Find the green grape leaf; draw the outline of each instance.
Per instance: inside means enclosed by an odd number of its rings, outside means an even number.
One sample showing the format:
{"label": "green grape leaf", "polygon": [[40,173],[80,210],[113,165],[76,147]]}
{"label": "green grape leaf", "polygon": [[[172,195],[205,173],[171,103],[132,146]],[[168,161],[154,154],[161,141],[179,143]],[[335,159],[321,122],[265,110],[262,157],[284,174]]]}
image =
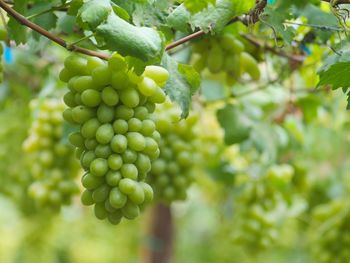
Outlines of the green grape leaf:
{"label": "green grape leaf", "polygon": [[224,130],[225,134],[224,136],[224,140],[227,145],[235,144],[236,143],[240,143],[246,140],[250,137],[251,127],[251,122],[249,118],[236,106],[228,103],[225,107],[217,111],[217,118],[221,126]]}
{"label": "green grape leaf", "polygon": [[168,70],[169,74],[169,79],[166,84],[165,91],[172,101],[176,102],[180,106],[182,110],[181,118],[185,118],[188,116],[191,102],[192,95],[199,89],[200,85],[200,76],[191,66],[182,64],[177,62],[173,58],[166,54],[164,54],[162,61],[162,65]]}
{"label": "green grape leaf", "polygon": [[234,184],[236,176],[237,176],[238,172],[233,165],[226,161],[218,160],[219,161],[215,163],[215,166],[208,167],[208,172],[211,177],[216,181],[218,181],[227,185],[231,185]]}
{"label": "green grape leaf", "polygon": [[[14,18],[10,17],[8,24],[10,38],[15,41],[17,45],[21,44],[25,44],[27,40],[27,34],[26,27],[23,26],[17,22]],[[25,16],[27,12],[27,0],[16,0],[18,1],[14,1],[14,5],[13,8],[18,12]]]}
{"label": "green grape leaf", "polygon": [[184,4],[188,11],[189,10],[191,13],[195,13],[200,11],[207,7],[210,3],[211,4],[215,5],[216,0],[184,0]]}
{"label": "green grape leaf", "polygon": [[271,27],[276,35],[275,37],[282,37],[284,43],[291,44],[293,39],[295,30],[289,26],[288,27],[284,25],[284,21],[293,18],[291,11],[291,6],[292,2],[289,1],[281,2],[283,0],[280,0],[277,4],[273,5],[268,5],[265,9],[263,14],[261,17],[261,21],[270,27]]}
{"label": "green grape leaf", "polygon": [[74,30],[74,28],[76,21],[76,17],[68,15],[62,15],[62,16],[58,18],[57,24],[57,28],[61,31],[59,32],[63,32],[67,34],[72,34]]}
{"label": "green grape leaf", "polygon": [[112,13],[108,16],[106,23],[105,23],[97,27],[97,36],[103,38],[105,42],[104,48],[106,48],[112,51],[116,51],[125,56],[134,56],[144,61],[158,63],[161,59],[165,45],[163,36],[154,29],[146,27],[137,27],[130,24],[116,15]]}
{"label": "green grape leaf", "polygon": [[[348,73],[350,69],[350,61],[348,60],[349,61],[340,62],[336,62],[323,68],[323,70],[319,72],[320,81],[317,85],[318,87],[320,86],[331,85],[333,90],[340,88],[342,88],[344,93],[347,95],[347,110],[350,110],[350,93],[349,89],[350,85],[350,77]],[[348,56],[345,56],[346,59],[349,59]]]}
{"label": "green grape leaf", "polygon": [[350,87],[350,74],[349,76],[350,68],[350,61],[346,61],[348,62],[339,62],[332,65],[327,69],[319,73],[320,80],[317,86],[331,85],[333,89],[343,88],[347,88]]}
{"label": "green grape leaf", "polygon": [[121,18],[127,21],[131,20],[130,19],[130,16],[126,10],[119,6],[113,3],[112,2],[112,7],[115,14],[116,14]]}
{"label": "green grape leaf", "polygon": [[241,15],[245,13],[246,13],[253,8],[256,2],[255,0],[248,0],[244,1],[238,0],[231,0],[233,7],[233,8],[236,12],[236,15]]}
{"label": "green grape leaf", "polygon": [[[299,9],[296,10],[296,15],[306,17],[308,21],[308,23],[318,25],[333,26],[337,27],[338,26],[338,22],[336,18],[333,14],[329,13],[328,13],[317,7],[311,4],[306,4],[303,8]],[[315,30],[315,32],[320,38],[324,43],[327,40],[331,37],[332,33],[331,31],[319,30]]]}
{"label": "green grape leaf", "polygon": [[82,0],[72,0],[70,3],[67,14],[70,15],[75,16],[84,3],[84,1]]}
{"label": "green grape leaf", "polygon": [[[47,30],[49,30],[55,28],[57,23],[58,18],[54,12],[48,12],[50,13],[43,14],[39,16],[34,18],[33,21],[36,24],[42,27]],[[54,3],[39,3],[41,4],[36,4],[32,9],[31,7],[29,15],[33,14],[36,14],[46,10],[50,9]],[[32,32],[33,36],[35,40],[38,40],[41,36],[38,32]]]}
{"label": "green grape leaf", "polygon": [[[191,30],[198,28],[202,30],[206,33],[210,31],[220,32],[234,16],[238,15],[245,11],[240,9],[249,5],[247,4],[243,5],[235,4],[230,0],[217,0],[215,5],[210,5],[205,9],[200,12],[193,14],[187,10],[186,6],[183,4],[177,7],[168,17],[168,25],[180,31],[187,31],[189,25],[191,26]],[[251,7],[255,1],[248,0],[247,3],[252,3]]]}
{"label": "green grape leaf", "polygon": [[165,0],[157,0],[159,1],[150,2],[148,1],[144,3],[136,4],[132,13],[133,23],[138,26],[154,26],[158,27],[162,26],[166,26],[166,18],[168,14],[170,9],[169,6],[169,1]]}
{"label": "green grape leaf", "polygon": [[89,0],[82,5],[78,12],[78,16],[81,20],[83,23],[87,23],[89,25],[90,29],[94,29],[106,20],[109,15],[113,9],[111,7],[110,1],[108,0]]}

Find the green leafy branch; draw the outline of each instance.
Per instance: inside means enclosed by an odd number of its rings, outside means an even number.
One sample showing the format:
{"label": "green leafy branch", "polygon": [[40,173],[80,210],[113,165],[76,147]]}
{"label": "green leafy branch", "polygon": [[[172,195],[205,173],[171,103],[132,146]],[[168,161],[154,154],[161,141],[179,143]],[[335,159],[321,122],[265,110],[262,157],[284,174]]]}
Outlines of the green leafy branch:
{"label": "green leafy branch", "polygon": [[57,36],[56,36],[43,28],[32,22],[16,11],[3,1],[1,0],[0,3],[0,7],[16,20],[21,24],[28,27],[49,39],[54,42],[67,49],[67,50],[74,51],[91,56],[100,57],[98,58],[104,59],[108,59],[109,55],[91,50],[80,47],[75,45],[71,45],[61,38]]}

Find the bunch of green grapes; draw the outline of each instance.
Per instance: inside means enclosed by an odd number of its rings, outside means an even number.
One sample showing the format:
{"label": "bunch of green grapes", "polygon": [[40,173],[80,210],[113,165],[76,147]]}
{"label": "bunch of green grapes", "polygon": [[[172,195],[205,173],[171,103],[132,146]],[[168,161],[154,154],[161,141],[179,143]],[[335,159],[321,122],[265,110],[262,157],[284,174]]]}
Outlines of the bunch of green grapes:
{"label": "bunch of green grapes", "polygon": [[46,207],[57,211],[63,205],[70,204],[73,195],[79,191],[78,187],[74,180],[79,170],[79,168],[74,157],[74,148],[62,142],[63,130],[63,122],[62,113],[65,107],[61,100],[54,98],[46,98],[41,101],[32,101],[31,106],[33,112],[34,120],[30,128],[28,138],[24,141],[23,146],[24,151],[28,154],[28,160],[29,168],[33,181],[29,187],[28,192],[29,196],[33,199],[39,207]]}
{"label": "bunch of green grapes", "polygon": [[231,34],[224,33],[226,34],[219,35],[215,37],[206,37],[193,44],[193,65],[197,71],[201,72],[207,68],[209,72],[214,74],[219,73],[224,73],[225,75],[227,85],[232,85],[240,78],[242,74],[246,73],[254,80],[258,80],[260,77],[260,72],[257,60],[245,50],[244,44],[238,39]]}
{"label": "bunch of green grapes", "polygon": [[179,120],[180,112],[170,103],[165,103],[157,107],[155,118],[156,127],[161,136],[160,143],[160,157],[153,162],[149,178],[149,182],[154,189],[156,198],[161,202],[170,203],[176,200],[184,200],[187,196],[187,190],[194,178],[194,169],[197,157],[196,152],[198,145],[196,145],[196,138],[195,125],[197,121],[197,116],[193,115],[183,120]]}
{"label": "bunch of green grapes", "polygon": [[313,245],[313,252],[316,262],[323,263],[342,263],[349,262],[350,258],[350,253],[349,249],[350,245],[350,204],[348,199],[339,199],[326,204],[320,205],[313,210],[313,218],[316,227],[311,229],[315,235]]}
{"label": "bunch of green grapes", "polygon": [[118,224],[122,218],[133,219],[137,217],[142,207],[153,199],[153,190],[145,181],[146,175],[150,171],[152,162],[160,155],[158,143],[161,135],[156,131],[156,126],[151,116],[155,109],[155,104],[165,102],[165,93],[161,88],[166,82],[168,78],[168,71],[158,66],[148,66],[140,77],[138,76],[128,64],[125,58],[116,53],[107,62],[94,58],[83,58],[75,55],[68,57],[64,63],[65,67],[60,74],[61,80],[67,82],[69,90],[64,97],[64,102],[70,107],[62,114],[69,123],[79,125],[79,131],[69,135],[70,142],[77,147],[77,152],[81,165],[86,172],[82,179],[82,185],[86,188],[81,197],[83,205],[94,205],[95,216],[102,220],[107,218],[113,224]]}
{"label": "bunch of green grapes", "polygon": [[[6,41],[7,39],[7,32],[6,28],[2,27],[0,27],[0,41]],[[3,65],[4,64],[0,63],[0,84],[3,80]],[[4,51],[3,48],[3,46],[0,42],[0,61],[2,61],[2,56]]]}
{"label": "bunch of green grapes", "polygon": [[22,101],[10,97],[1,103],[0,118],[0,122],[6,124],[1,127],[0,132],[0,160],[1,158],[0,167],[0,193],[7,197],[19,208],[20,212],[26,215],[31,214],[35,212],[35,208],[33,204],[33,200],[28,199],[27,190],[31,182],[30,176],[28,172],[24,158],[14,158],[14,156],[19,156],[23,155],[22,144],[26,137],[29,124],[29,117],[27,105],[27,101]]}
{"label": "bunch of green grapes", "polygon": [[293,168],[288,165],[275,165],[270,168],[265,175],[259,178],[251,180],[242,186],[242,190],[235,200],[235,213],[234,217],[235,223],[235,228],[233,232],[233,240],[239,245],[249,249],[265,249],[275,244],[280,238],[281,228],[288,217],[288,213],[290,206],[284,195],[284,191],[283,187],[289,183],[293,175]]}

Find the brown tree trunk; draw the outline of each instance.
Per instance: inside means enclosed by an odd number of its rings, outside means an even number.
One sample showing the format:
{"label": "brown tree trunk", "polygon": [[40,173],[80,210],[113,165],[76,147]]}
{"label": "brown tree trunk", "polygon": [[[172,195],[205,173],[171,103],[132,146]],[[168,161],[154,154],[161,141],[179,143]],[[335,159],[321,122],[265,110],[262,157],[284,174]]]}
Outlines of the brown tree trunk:
{"label": "brown tree trunk", "polygon": [[160,204],[159,204],[152,210],[152,217],[150,221],[148,236],[148,247],[144,251],[143,255],[143,259],[144,263],[173,263],[173,225],[170,207]]}

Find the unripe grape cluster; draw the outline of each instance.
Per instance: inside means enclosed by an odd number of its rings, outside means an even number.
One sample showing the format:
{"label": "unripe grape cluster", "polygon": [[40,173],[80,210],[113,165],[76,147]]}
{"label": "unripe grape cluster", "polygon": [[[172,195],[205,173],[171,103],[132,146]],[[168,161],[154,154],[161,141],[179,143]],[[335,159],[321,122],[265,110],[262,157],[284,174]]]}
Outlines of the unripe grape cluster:
{"label": "unripe grape cluster", "polygon": [[235,213],[234,217],[235,223],[235,228],[233,234],[233,240],[239,245],[249,249],[265,249],[275,244],[279,240],[281,232],[281,228],[288,217],[289,204],[283,193],[283,188],[277,186],[286,185],[293,175],[293,170],[291,166],[287,165],[280,166],[274,166],[269,169],[265,175],[254,180],[250,180],[244,185],[242,190],[235,200]]}
{"label": "unripe grape cluster", "polygon": [[41,101],[32,101],[31,105],[33,113],[34,120],[30,128],[28,138],[24,141],[23,146],[24,151],[28,154],[28,163],[33,181],[28,190],[28,194],[36,202],[39,207],[46,207],[55,210],[59,209],[61,205],[70,204],[73,195],[79,191],[78,187],[74,180],[78,173],[79,168],[74,157],[74,148],[62,141],[63,131],[63,122],[62,113],[65,107],[61,100],[54,98],[46,98]]}
{"label": "unripe grape cluster", "polygon": [[207,68],[209,72],[215,74],[220,73],[224,73],[225,75],[227,85],[233,85],[245,72],[254,80],[258,80],[260,77],[260,71],[256,59],[246,51],[243,43],[231,34],[226,33],[213,37],[206,37],[193,44],[193,57],[192,62],[195,69],[200,72]]}
{"label": "unripe grape cluster", "polygon": [[160,158],[153,162],[149,178],[149,182],[154,189],[157,200],[166,203],[170,203],[176,200],[184,200],[187,196],[187,190],[194,178],[195,171],[194,170],[197,158],[196,151],[198,148],[195,131],[197,119],[196,115],[189,116],[187,119],[179,120],[180,112],[170,103],[165,103],[158,106],[155,115],[155,121],[157,129],[161,135],[160,144]]}
{"label": "unripe grape cluster", "polygon": [[350,245],[350,207],[348,199],[339,199],[323,205],[316,207],[313,212],[313,221],[315,225],[313,229],[314,237],[313,248],[313,252],[316,262],[321,263],[340,263],[349,262],[350,257],[350,253],[349,249]]}
{"label": "unripe grape cluster", "polygon": [[60,75],[61,80],[67,82],[69,91],[64,95],[64,101],[69,108],[65,110],[63,116],[68,122],[79,126],[79,131],[69,134],[69,140],[77,149],[77,155],[86,174],[82,178],[82,185],[86,188],[81,197],[82,203],[86,205],[94,205],[95,216],[99,219],[103,220],[107,218],[112,224],[118,224],[122,218],[133,219],[138,216],[142,207],[153,200],[153,190],[145,181],[147,173],[150,171],[152,163],[160,154],[158,143],[161,135],[156,131],[156,126],[151,116],[155,109],[156,103],[163,103],[165,99],[165,93],[161,88],[166,82],[168,78],[168,72],[163,68],[156,66],[148,66],[140,77],[138,76],[128,64],[125,58],[116,53],[106,62],[93,58],[83,58],[75,55],[67,58],[64,64],[65,66]]}

